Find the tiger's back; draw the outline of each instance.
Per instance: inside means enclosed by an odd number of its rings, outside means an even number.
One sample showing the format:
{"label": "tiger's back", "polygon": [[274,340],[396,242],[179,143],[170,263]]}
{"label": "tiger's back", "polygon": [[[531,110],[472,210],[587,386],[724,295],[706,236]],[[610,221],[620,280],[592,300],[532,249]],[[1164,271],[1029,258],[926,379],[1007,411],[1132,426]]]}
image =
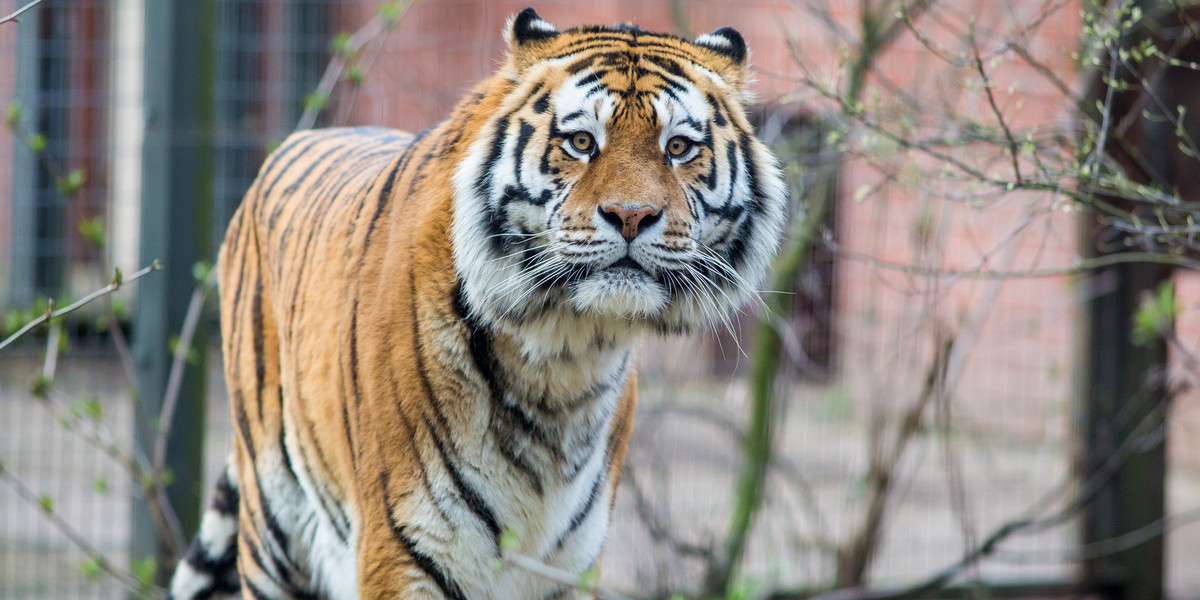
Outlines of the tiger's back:
{"label": "tiger's back", "polygon": [[258,589],[255,597],[282,597],[335,589],[352,598],[357,587],[354,554],[355,456],[350,432],[353,392],[345,389],[343,374],[358,370],[354,327],[364,273],[377,270],[367,251],[371,239],[387,231],[389,223],[380,222],[405,158],[411,155],[411,135],[382,129],[360,128],[303,132],[291,136],[268,159],[231,224],[219,261],[222,325],[226,371],[238,441],[235,460],[242,477],[240,530],[255,533],[240,536],[242,581]]}

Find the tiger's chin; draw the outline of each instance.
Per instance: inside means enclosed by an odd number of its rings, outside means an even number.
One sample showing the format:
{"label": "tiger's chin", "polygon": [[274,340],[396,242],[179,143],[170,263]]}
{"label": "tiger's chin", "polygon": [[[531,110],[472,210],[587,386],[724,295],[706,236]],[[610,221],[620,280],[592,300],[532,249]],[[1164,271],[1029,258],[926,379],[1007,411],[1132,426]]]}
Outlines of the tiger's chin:
{"label": "tiger's chin", "polygon": [[630,268],[610,268],[593,274],[586,278],[571,285],[569,298],[572,306],[576,311],[633,320],[653,319],[661,315],[667,308],[670,298],[668,291],[644,271]]}

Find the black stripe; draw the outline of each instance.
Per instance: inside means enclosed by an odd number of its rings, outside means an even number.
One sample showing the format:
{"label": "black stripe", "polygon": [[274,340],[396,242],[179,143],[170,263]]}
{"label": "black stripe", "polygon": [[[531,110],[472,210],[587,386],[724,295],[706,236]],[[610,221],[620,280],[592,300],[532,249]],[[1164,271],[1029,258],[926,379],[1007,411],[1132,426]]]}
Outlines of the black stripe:
{"label": "black stripe", "polygon": [[456,489],[462,500],[491,533],[498,549],[498,540],[501,528],[493,511],[480,494],[470,483],[466,481],[457,467],[455,460],[449,455],[445,444],[429,420],[425,418],[425,424]]}
{"label": "black stripe", "polygon": [[405,151],[398,159],[391,172],[386,176],[384,185],[380,191],[375,211],[368,224],[363,246],[363,254],[360,260],[360,267],[365,258],[376,223],[382,214],[390,198],[391,192],[398,175],[411,159],[420,143],[429,133],[432,129],[427,129],[419,134],[411,143]]}
{"label": "black stripe", "polygon": [[[421,474],[423,486],[428,492],[443,521],[453,532],[457,532],[457,526],[444,511],[434,490],[424,462],[416,445],[415,436],[415,429],[398,401],[395,405],[406,434],[404,438],[409,444],[414,459]],[[387,508],[386,513],[389,521],[394,529],[398,526],[391,512],[389,482],[391,477],[388,471],[384,470],[380,472],[380,477],[383,488],[383,499]],[[405,492],[406,495],[412,492]]]}
{"label": "black stripe", "polygon": [[724,127],[727,123],[722,106],[714,96],[711,93],[707,95],[707,101],[712,109],[713,111],[715,124],[719,127]]}
{"label": "black stripe", "polygon": [[550,92],[546,92],[535,101],[533,105],[534,112],[541,114],[547,112],[549,105]]}
{"label": "black stripe", "polygon": [[[505,395],[501,395],[499,403],[494,405],[494,409],[501,411],[503,415],[507,417],[508,424],[515,424],[525,436],[533,439],[541,444],[558,460],[564,459],[560,441],[553,438],[559,437],[550,433],[533,417],[523,410],[518,404],[509,401]],[[506,428],[495,432],[500,435],[514,433]],[[498,399],[493,395],[494,402]]]}
{"label": "black stripe", "polygon": [[210,575],[213,579],[212,586],[217,585],[222,581],[223,577],[229,570],[236,569],[237,549],[236,540],[228,543],[224,552],[219,556],[212,556],[206,543],[201,537],[197,536],[190,545],[184,560],[190,566],[198,572]]}
{"label": "black stripe", "polygon": [[515,149],[514,148],[515,179],[518,185],[522,185],[521,180],[521,174],[524,153],[530,139],[535,131],[534,127],[522,119],[518,122],[520,124],[517,142]]}
{"label": "black stripe", "polygon": [[[274,189],[287,174],[291,173],[293,166],[302,159],[307,159],[309,150],[320,143],[348,136],[353,134],[353,130],[325,130],[331,133],[311,134],[311,141],[302,148],[298,148],[292,157],[282,166],[261,197],[264,201],[273,197]],[[286,204],[280,201],[267,219],[267,223],[273,226],[275,221]],[[309,164],[310,170],[305,172],[297,183],[305,178],[311,171],[312,164]],[[294,182],[288,189],[295,187]],[[264,203],[260,208],[266,208]]]}
{"label": "black stripe", "polygon": [[[461,499],[491,533],[498,549],[500,526],[494,512],[477,490],[466,481],[434,424],[426,416],[424,423]],[[428,378],[421,343],[414,284],[410,291],[414,298],[412,303],[413,341],[413,351],[417,363],[416,368],[429,403],[436,408],[438,402]],[[448,429],[443,418],[439,413],[440,424]]]}
{"label": "black stripe", "polygon": [[[461,287],[453,299],[456,313],[460,315],[468,330],[468,345],[475,371],[484,379],[493,406],[503,405],[503,392],[494,370],[496,365],[490,338],[481,323],[469,313]],[[531,486],[539,496],[545,492],[539,472],[524,458],[516,453],[514,446],[514,438],[506,435],[495,435],[497,445],[503,457],[527,477]]]}
{"label": "black stripe", "polygon": [[482,191],[491,189],[492,174],[502,154],[506,139],[506,135],[509,122],[509,118],[506,116],[497,119],[494,133],[492,139],[492,146],[486,159],[476,180],[475,189]]}
{"label": "black stripe", "polygon": [[[288,450],[286,440],[286,433],[287,427],[281,420],[280,426],[280,430],[278,442],[286,470],[293,481],[299,481],[291,459],[290,453]],[[280,398],[280,403],[282,407],[282,389],[279,390]]]}
{"label": "black stripe", "polygon": [[240,400],[241,394],[240,387],[235,385],[233,390],[231,390],[235,397],[232,403],[232,408],[240,437],[249,455],[251,465],[256,462],[256,450],[254,445],[247,414],[245,413],[244,403]]}
{"label": "black stripe", "polygon": [[465,596],[456,582],[448,576],[432,558],[416,549],[416,541],[407,535],[407,526],[402,526],[394,530],[395,535],[418,567],[422,569],[434,582],[448,600],[466,600]]}
{"label": "black stripe", "polygon": [[309,433],[311,441],[310,445],[301,445],[300,450],[303,459],[300,464],[304,469],[309,481],[313,483],[318,505],[333,526],[337,535],[342,542],[348,541],[350,527],[347,516],[341,509],[342,504],[330,494],[326,486],[319,484],[320,480],[314,476],[312,468],[313,459],[309,457],[310,453],[306,452],[306,448],[311,448],[319,466],[327,472],[331,471],[317,441],[312,422],[308,421]]}
{"label": "black stripe", "polygon": [[[241,578],[241,583],[243,590],[243,594],[249,593],[251,600],[269,600],[270,597],[254,584],[248,576],[243,575]],[[262,570],[262,564],[255,552],[254,557],[259,566]],[[252,553],[254,552],[252,546]],[[265,570],[262,571],[266,574]],[[269,574],[266,575],[270,578]]]}
{"label": "black stripe", "polygon": [[[252,337],[252,351],[254,355],[256,400],[257,415],[259,422],[263,423],[263,387],[265,379],[265,364],[263,356],[264,341],[263,336],[263,319],[262,298],[263,284],[261,272],[255,279],[251,299],[251,323],[249,333]],[[258,245],[258,237],[253,235],[255,242],[255,255],[261,258],[261,251]]]}
{"label": "black stripe", "polygon": [[[309,149],[325,140],[330,139],[328,135],[324,133],[309,132],[304,134],[295,136],[297,140],[291,145],[286,145],[273,152],[260,172],[259,179],[265,182],[265,177],[271,173],[269,166],[273,166],[276,162],[289,154],[293,155],[283,164],[260,197],[268,199],[284,175],[290,172],[291,168],[297,161],[306,156]],[[308,143],[298,148],[301,139]],[[340,135],[346,135],[350,132],[344,132]],[[258,188],[262,188],[261,181]]]}
{"label": "black stripe", "polygon": [[240,498],[238,489],[230,482],[227,471],[221,473],[215,485],[215,491],[209,510],[213,510],[220,514],[237,518],[238,510],[238,506]]}
{"label": "black stripe", "polygon": [[561,550],[567,539],[571,534],[575,532],[578,528],[589,515],[594,507],[601,492],[602,486],[606,478],[606,469],[602,466],[599,471],[586,501],[579,511],[573,516],[567,528],[558,538],[555,544],[556,550]]}

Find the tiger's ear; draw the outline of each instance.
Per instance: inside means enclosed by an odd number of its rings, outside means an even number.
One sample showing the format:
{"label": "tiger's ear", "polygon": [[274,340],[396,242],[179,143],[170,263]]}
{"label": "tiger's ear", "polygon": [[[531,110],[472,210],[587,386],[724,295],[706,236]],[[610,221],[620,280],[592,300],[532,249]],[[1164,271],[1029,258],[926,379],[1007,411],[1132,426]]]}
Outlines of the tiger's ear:
{"label": "tiger's ear", "polygon": [[514,17],[509,19],[506,32],[506,40],[511,51],[515,53],[524,45],[534,42],[548,40],[560,34],[555,26],[540,18],[534,9],[530,7],[524,9]]}
{"label": "tiger's ear", "polygon": [[533,8],[526,8],[509,19],[505,34],[505,38],[509,48],[507,64],[504,70],[507,77],[513,81],[519,81],[523,72],[543,58],[550,41],[561,34],[553,25],[540,18]]}
{"label": "tiger's ear", "polygon": [[726,57],[739,66],[745,67],[747,55],[747,50],[745,42],[741,34],[731,27],[722,27],[709,34],[700,35],[693,43],[711,50]]}
{"label": "tiger's ear", "polygon": [[695,39],[693,43],[717,55],[718,72],[740,95],[750,93],[745,90],[747,82],[747,74],[748,50],[744,39],[740,33],[731,27],[722,27],[708,34],[701,35]]}

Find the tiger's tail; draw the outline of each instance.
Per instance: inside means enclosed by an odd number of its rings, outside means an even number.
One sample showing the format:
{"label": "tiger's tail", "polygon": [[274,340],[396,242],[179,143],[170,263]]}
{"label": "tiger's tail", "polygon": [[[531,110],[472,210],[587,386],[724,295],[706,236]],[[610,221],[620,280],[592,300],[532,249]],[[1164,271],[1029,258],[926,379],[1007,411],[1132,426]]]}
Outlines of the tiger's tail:
{"label": "tiger's tail", "polygon": [[167,600],[180,600],[235,597],[240,592],[240,583],[237,568],[237,543],[239,494],[236,468],[231,457],[216,484],[215,494],[209,507],[203,515],[199,530],[189,547],[186,555],[177,566],[170,583]]}

